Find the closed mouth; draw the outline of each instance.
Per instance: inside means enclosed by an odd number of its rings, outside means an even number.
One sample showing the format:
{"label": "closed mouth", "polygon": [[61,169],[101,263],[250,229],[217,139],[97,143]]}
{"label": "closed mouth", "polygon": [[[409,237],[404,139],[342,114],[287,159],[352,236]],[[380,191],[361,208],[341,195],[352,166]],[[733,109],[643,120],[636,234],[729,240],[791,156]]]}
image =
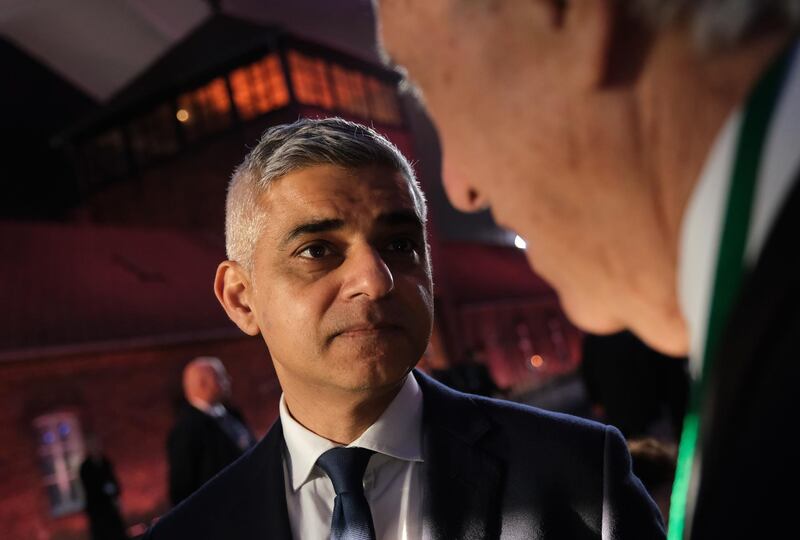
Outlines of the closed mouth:
{"label": "closed mouth", "polygon": [[370,324],[366,325],[359,325],[347,328],[337,333],[334,337],[356,337],[376,335],[383,333],[397,331],[401,328],[397,325],[387,324],[379,324],[373,325]]}

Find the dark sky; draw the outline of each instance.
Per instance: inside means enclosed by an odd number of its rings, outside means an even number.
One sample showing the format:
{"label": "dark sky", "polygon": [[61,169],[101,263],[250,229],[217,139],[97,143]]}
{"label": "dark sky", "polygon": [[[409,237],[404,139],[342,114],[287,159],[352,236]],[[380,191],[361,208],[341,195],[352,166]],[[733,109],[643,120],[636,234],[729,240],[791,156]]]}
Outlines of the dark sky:
{"label": "dark sky", "polygon": [[0,102],[2,106],[2,126],[0,130],[0,179],[2,191],[0,198],[0,219],[35,219],[56,220],[62,218],[66,209],[74,203],[74,181],[71,170],[61,154],[50,146],[51,137],[67,125],[96,106],[93,100],[7,41],[0,39],[0,63],[3,73],[4,84],[0,85]]}

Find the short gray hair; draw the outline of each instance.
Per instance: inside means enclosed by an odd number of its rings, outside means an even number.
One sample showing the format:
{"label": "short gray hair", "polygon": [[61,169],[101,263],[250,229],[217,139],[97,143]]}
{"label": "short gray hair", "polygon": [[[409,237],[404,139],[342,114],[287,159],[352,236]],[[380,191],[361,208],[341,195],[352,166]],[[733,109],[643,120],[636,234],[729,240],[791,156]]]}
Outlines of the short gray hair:
{"label": "short gray hair", "polygon": [[791,28],[797,28],[800,21],[800,0],[624,0],[633,16],[639,16],[656,28],[661,28],[682,17],[687,20],[696,43],[701,49],[709,49],[729,47],[741,41],[763,17],[772,16],[784,22]]}
{"label": "short gray hair", "polygon": [[266,222],[263,210],[259,208],[259,200],[274,181],[298,170],[317,165],[336,165],[349,168],[377,165],[385,166],[402,174],[408,182],[421,220],[425,223],[427,216],[426,202],[411,165],[394,144],[371,128],[339,118],[301,119],[293,123],[271,127],[262,136],[258,143],[235,170],[229,184],[226,205],[226,249],[228,259],[239,263],[248,270],[252,269],[254,250]]}

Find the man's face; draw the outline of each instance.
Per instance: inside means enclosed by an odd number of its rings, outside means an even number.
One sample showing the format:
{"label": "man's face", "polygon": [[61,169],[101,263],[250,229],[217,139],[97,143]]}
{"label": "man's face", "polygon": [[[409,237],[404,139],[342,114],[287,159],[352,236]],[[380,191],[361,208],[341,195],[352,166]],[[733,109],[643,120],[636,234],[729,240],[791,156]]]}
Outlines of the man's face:
{"label": "man's face", "polygon": [[[384,46],[395,62],[405,67],[412,81],[421,89],[424,102],[438,129],[443,147],[445,189],[453,205],[467,212],[489,207],[498,223],[519,233],[528,243],[527,255],[534,269],[554,286],[569,317],[587,331],[608,332],[629,326],[662,349],[677,352],[669,337],[662,335],[666,319],[678,313],[674,291],[674,261],[665,243],[648,182],[640,182],[640,154],[629,88],[601,89],[591,81],[596,62],[591,58],[595,28],[581,22],[581,13],[570,13],[560,22],[556,2],[448,1],[420,1],[382,0],[378,10]],[[567,4],[582,9],[591,4],[580,1]]]}
{"label": "man's face", "polygon": [[347,170],[330,164],[305,168],[276,180],[259,202],[266,216],[266,226],[256,248],[250,279],[250,305],[283,385],[301,385],[306,389],[334,390],[349,392],[380,391],[398,383],[419,360],[427,345],[432,326],[433,302],[431,273],[424,227],[407,181],[400,173],[378,166]]}
{"label": "man's face", "polygon": [[231,388],[230,378],[224,366],[220,363],[215,363],[210,366],[211,372],[210,376],[212,397],[211,403],[222,402],[230,398]]}

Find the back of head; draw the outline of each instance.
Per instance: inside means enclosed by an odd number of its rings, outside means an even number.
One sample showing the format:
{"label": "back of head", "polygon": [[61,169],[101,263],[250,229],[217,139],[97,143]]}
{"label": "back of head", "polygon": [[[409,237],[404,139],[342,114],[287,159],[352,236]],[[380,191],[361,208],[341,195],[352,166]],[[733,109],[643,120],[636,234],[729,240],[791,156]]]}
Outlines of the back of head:
{"label": "back of head", "polygon": [[338,118],[301,119],[291,124],[280,125],[268,129],[255,147],[235,170],[229,185],[226,206],[226,246],[228,259],[237,262],[248,270],[252,268],[252,258],[256,243],[263,229],[267,217],[259,208],[259,199],[267,193],[272,182],[297,170],[318,165],[336,165],[346,168],[355,168],[377,165],[400,172],[408,181],[423,221],[426,213],[425,201],[410,164],[395,146],[384,137],[371,128]]}

